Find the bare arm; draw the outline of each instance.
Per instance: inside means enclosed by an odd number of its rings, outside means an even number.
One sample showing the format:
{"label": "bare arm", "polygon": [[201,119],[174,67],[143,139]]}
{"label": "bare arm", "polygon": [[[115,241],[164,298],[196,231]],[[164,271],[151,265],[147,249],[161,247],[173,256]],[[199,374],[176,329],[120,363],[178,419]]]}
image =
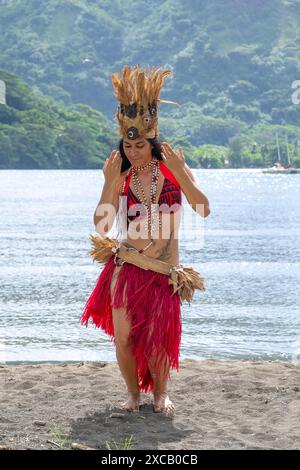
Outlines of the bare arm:
{"label": "bare arm", "polygon": [[198,213],[203,217],[207,217],[210,213],[209,202],[206,196],[201,191],[194,176],[186,163],[182,152],[182,148],[180,146],[178,154],[176,153],[168,143],[164,142],[162,144],[164,162],[173,173],[193,210]]}
{"label": "bare arm", "polygon": [[[203,204],[203,209],[201,209],[201,215],[203,215],[203,217],[207,217],[210,213],[209,202],[206,196],[202,193],[198,187],[197,182],[197,181],[191,170],[185,162],[185,164],[184,169],[186,174],[187,174],[194,185],[198,190],[198,197],[199,199],[199,195],[202,200],[202,201],[200,205]],[[191,203],[188,196],[186,194],[188,201],[193,209],[198,212],[196,209],[196,204]]]}
{"label": "bare arm", "polygon": [[196,179],[194,175],[191,170],[185,162],[185,167],[184,165],[185,170],[190,177],[192,181],[196,183]]}
{"label": "bare arm", "polygon": [[95,210],[93,219],[96,231],[102,236],[105,236],[109,232],[112,227],[119,208],[119,194],[120,186],[122,182],[122,178],[120,174],[122,160],[117,151],[112,151],[111,155],[105,162],[103,169],[105,179],[100,199],[98,204]]}
{"label": "bare arm", "polygon": [[185,167],[184,170],[177,174],[175,176],[181,187],[189,203],[193,210],[203,217],[207,217],[210,213],[209,202],[206,196],[200,190],[194,177],[192,178],[188,170]]}
{"label": "bare arm", "polygon": [[114,222],[119,207],[119,203],[118,192],[115,187],[106,181],[105,180],[103,187],[100,199],[94,213],[94,224],[97,232],[97,227],[100,231],[101,221],[106,220],[106,224],[104,227],[106,232],[109,232]]}

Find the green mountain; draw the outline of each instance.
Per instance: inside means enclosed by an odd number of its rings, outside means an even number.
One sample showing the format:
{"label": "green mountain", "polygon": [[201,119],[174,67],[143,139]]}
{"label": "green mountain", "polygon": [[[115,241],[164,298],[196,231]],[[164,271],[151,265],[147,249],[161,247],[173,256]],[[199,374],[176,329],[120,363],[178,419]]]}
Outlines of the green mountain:
{"label": "green mountain", "polygon": [[0,103],[0,168],[36,169],[45,168],[99,168],[114,144],[115,134],[112,130],[111,124],[103,114],[83,104],[76,104],[66,107],[62,102],[56,102],[50,97],[33,91],[14,74],[0,68],[0,78],[6,85],[6,105]]}
{"label": "green mountain", "polygon": [[[174,77],[167,80],[161,97],[179,102],[180,107],[165,104],[161,106],[160,130],[172,143],[182,142],[188,152],[189,161],[203,167],[202,155],[211,160],[210,165],[222,166],[225,162],[221,158],[226,146],[230,163],[234,166],[248,166],[255,155],[255,165],[264,166],[276,158],[276,132],[279,137],[279,143],[285,156],[285,136],[287,136],[293,161],[300,159],[299,140],[300,105],[292,101],[293,83],[300,78],[300,0],[164,0],[143,1],[107,0],[49,0],[42,2],[38,0],[0,0],[0,24],[1,36],[0,67],[16,74],[33,89],[69,106],[84,104],[101,112],[111,123],[116,105],[111,84],[111,73],[122,68],[123,64],[157,65],[172,68]],[[215,152],[211,146],[221,146],[217,164],[214,158]],[[240,149],[236,158],[230,158],[237,148],[236,141]]]}

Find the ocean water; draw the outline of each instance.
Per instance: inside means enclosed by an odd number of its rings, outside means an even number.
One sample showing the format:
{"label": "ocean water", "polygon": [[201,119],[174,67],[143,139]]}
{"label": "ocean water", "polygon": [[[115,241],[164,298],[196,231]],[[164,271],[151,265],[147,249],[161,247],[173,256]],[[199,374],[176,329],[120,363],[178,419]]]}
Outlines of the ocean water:
{"label": "ocean water", "polygon": [[[211,215],[204,219],[191,210],[185,199],[180,242],[180,263],[196,268],[206,280],[206,292],[196,291],[192,304],[184,303],[182,307],[182,337],[180,358],[235,360],[233,359],[256,359],[300,362],[300,175],[278,175],[264,174],[259,170],[193,170],[201,189],[210,200]],[[0,338],[0,359],[2,363],[97,360],[116,361],[115,348],[107,335],[91,325],[87,328],[80,324],[80,315],[100,273],[100,268],[89,256],[89,234],[94,232],[93,213],[100,197],[103,179],[101,170],[0,170]]]}

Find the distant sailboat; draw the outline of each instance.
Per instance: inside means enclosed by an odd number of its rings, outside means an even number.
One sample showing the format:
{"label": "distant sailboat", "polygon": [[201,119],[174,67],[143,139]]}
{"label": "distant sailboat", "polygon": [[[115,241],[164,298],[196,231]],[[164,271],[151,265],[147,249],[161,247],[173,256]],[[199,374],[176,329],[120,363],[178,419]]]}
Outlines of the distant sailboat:
{"label": "distant sailboat", "polygon": [[281,174],[285,174],[300,173],[300,168],[296,168],[292,166],[290,161],[288,144],[287,135],[285,136],[287,152],[287,163],[284,167],[281,163],[280,149],[278,141],[278,135],[276,132],[276,139],[277,147],[278,159],[275,163],[273,167],[270,167],[261,171],[264,173]]}
{"label": "distant sailboat", "polygon": [[282,167],[278,167],[275,166],[265,169],[262,170],[263,173],[283,174],[289,174],[296,173],[300,173],[300,169],[292,167],[288,168]]}

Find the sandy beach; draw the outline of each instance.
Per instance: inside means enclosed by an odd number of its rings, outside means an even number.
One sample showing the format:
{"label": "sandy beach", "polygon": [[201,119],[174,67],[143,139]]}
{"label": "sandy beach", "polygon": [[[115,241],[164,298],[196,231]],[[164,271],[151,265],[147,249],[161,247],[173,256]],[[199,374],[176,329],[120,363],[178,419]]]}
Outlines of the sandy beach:
{"label": "sandy beach", "polygon": [[142,393],[140,412],[135,414],[122,410],[118,405],[127,398],[125,384],[116,363],[100,362],[87,362],[63,364],[0,365],[0,449],[71,449],[74,443],[96,449],[122,448],[126,438],[131,440],[131,449],[191,450],[202,449],[300,449],[300,365],[266,361],[229,361],[211,360],[199,361],[186,359],[180,362],[180,372],[172,371],[168,387],[169,395],[176,407],[175,413],[169,416],[153,412],[152,395]]}

